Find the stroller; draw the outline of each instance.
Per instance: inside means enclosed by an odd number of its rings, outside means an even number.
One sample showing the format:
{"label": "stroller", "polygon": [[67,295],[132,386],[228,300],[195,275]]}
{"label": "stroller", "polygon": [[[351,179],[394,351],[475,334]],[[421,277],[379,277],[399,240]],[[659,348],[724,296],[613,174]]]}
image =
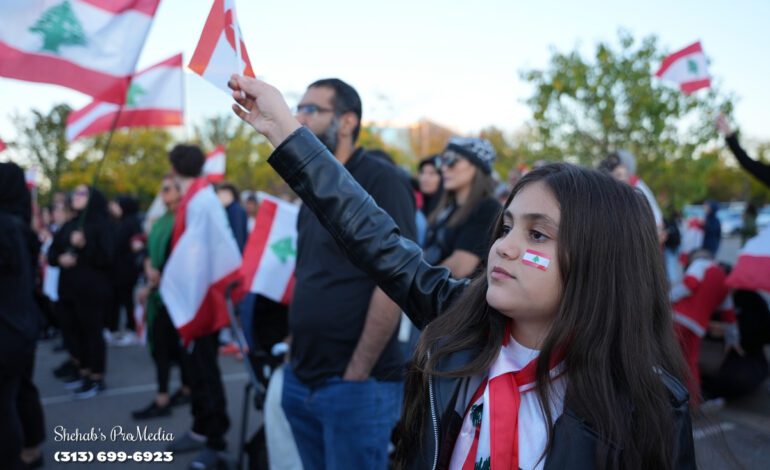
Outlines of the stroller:
{"label": "stroller", "polygon": [[[249,380],[245,387],[237,464],[239,470],[244,468],[244,455],[248,455],[248,470],[265,470],[269,468],[268,463],[266,439],[264,425],[260,426],[253,436],[247,442],[248,421],[251,413],[250,402],[253,393],[253,405],[259,412],[263,410],[267,387],[273,371],[283,363],[285,351],[281,346],[282,342],[288,335],[288,307],[258,294],[249,294],[239,306],[240,326],[235,314],[235,308],[230,301],[228,310],[238,346],[244,358]],[[277,354],[272,354],[275,348]]]}

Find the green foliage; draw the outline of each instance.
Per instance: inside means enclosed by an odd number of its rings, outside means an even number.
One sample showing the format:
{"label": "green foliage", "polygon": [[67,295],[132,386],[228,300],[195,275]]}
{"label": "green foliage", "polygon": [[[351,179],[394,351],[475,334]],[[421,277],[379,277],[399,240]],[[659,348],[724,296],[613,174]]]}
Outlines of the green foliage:
{"label": "green foliage", "polygon": [[48,180],[50,191],[55,191],[59,189],[61,176],[68,170],[68,163],[66,156],[69,149],[65,134],[66,121],[71,109],[67,104],[60,104],[54,106],[49,113],[43,113],[37,110],[32,110],[29,116],[18,115],[11,116],[17,131],[17,140],[9,145],[25,156],[36,166],[40,168],[44,177]]}
{"label": "green foliage", "polygon": [[637,157],[638,173],[654,191],[663,205],[673,204],[677,206],[709,197],[725,200],[741,198],[750,192],[746,176],[725,164],[724,155],[711,149],[717,136],[713,123],[718,111],[729,113],[732,109],[732,97],[724,95],[715,87],[686,96],[671,84],[663,84],[653,75],[667,52],[660,49],[654,35],[637,41],[627,32],[619,31],[618,48],[604,42],[598,45],[593,56],[588,59],[576,50],[568,53],[554,52],[547,70],[527,70],[521,76],[533,85],[534,93],[527,101],[533,112],[533,124],[512,149],[519,161],[548,160],[564,160],[593,166],[615,149],[627,149]]}

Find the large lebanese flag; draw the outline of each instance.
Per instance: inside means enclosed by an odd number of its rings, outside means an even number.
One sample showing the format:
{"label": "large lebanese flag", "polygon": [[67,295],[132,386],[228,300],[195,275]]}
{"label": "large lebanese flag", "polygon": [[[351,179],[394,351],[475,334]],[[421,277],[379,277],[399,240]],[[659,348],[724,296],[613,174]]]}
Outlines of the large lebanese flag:
{"label": "large lebanese flag", "polygon": [[160,287],[160,292],[172,320],[185,344],[199,337],[216,332],[230,322],[227,309],[226,290],[231,284],[239,280],[239,268],[241,264],[241,254],[229,225],[225,211],[211,186],[205,178],[197,178],[185,194],[177,210],[172,236],[172,251],[163,271]]}
{"label": "large lebanese flag", "polygon": [[0,76],[35,82],[56,84],[71,88],[92,96],[98,100],[121,104],[125,99],[130,81],[160,0],[26,0],[0,2],[0,17],[3,23],[0,29]]}
{"label": "large lebanese flag", "polygon": [[297,233],[296,227],[299,210],[297,206],[259,191],[258,198],[261,202],[253,229],[246,244],[241,272],[243,279],[242,287],[253,293],[257,293],[276,301],[287,305],[291,302],[294,284],[294,272],[296,261]]}
{"label": "large lebanese flag", "polygon": [[756,236],[747,241],[745,245],[740,251],[737,262],[727,279],[727,285],[734,289],[770,291],[770,225],[764,229]]}
{"label": "large lebanese flag", "polygon": [[67,120],[66,138],[71,141],[111,130],[113,123],[116,128],[141,127],[161,127],[182,125],[184,108],[182,55],[178,54],[139,72],[132,78],[124,107],[112,103],[95,101],[83,108],[70,114]]}
{"label": "large lebanese flag", "polygon": [[226,157],[225,148],[220,145],[215,148],[212,152],[207,155],[203,168],[203,173],[209,181],[215,183],[223,181],[225,179],[226,167]]}
{"label": "large lebanese flag", "polygon": [[699,41],[679,51],[673,53],[665,58],[655,75],[664,80],[676,82],[680,87],[683,93],[688,95],[702,88],[706,88],[710,86],[710,77],[708,73],[708,62]]}
{"label": "large lebanese flag", "polygon": [[[242,37],[236,14],[234,0],[215,0],[201,34],[199,42],[189,64],[190,69],[230,95],[231,91],[227,85],[231,75],[237,74],[255,77]],[[240,45],[237,49],[236,44]]]}

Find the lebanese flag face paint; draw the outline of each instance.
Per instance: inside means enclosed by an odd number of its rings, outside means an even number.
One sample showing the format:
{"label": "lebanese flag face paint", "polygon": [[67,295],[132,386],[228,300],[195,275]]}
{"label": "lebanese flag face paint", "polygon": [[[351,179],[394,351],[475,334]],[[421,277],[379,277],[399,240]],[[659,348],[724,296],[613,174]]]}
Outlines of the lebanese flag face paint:
{"label": "lebanese flag face paint", "polygon": [[546,271],[550,263],[550,259],[545,254],[533,250],[527,249],[524,254],[522,258],[522,262],[527,265],[541,270]]}

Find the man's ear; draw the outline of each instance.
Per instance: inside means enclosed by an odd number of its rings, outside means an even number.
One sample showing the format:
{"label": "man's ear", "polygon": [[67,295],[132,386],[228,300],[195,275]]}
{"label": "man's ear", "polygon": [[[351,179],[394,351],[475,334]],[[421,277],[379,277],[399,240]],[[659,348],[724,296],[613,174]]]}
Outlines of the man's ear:
{"label": "man's ear", "polygon": [[340,124],[339,131],[342,137],[350,137],[352,138],[354,130],[359,123],[359,119],[353,111],[342,114],[340,118]]}

